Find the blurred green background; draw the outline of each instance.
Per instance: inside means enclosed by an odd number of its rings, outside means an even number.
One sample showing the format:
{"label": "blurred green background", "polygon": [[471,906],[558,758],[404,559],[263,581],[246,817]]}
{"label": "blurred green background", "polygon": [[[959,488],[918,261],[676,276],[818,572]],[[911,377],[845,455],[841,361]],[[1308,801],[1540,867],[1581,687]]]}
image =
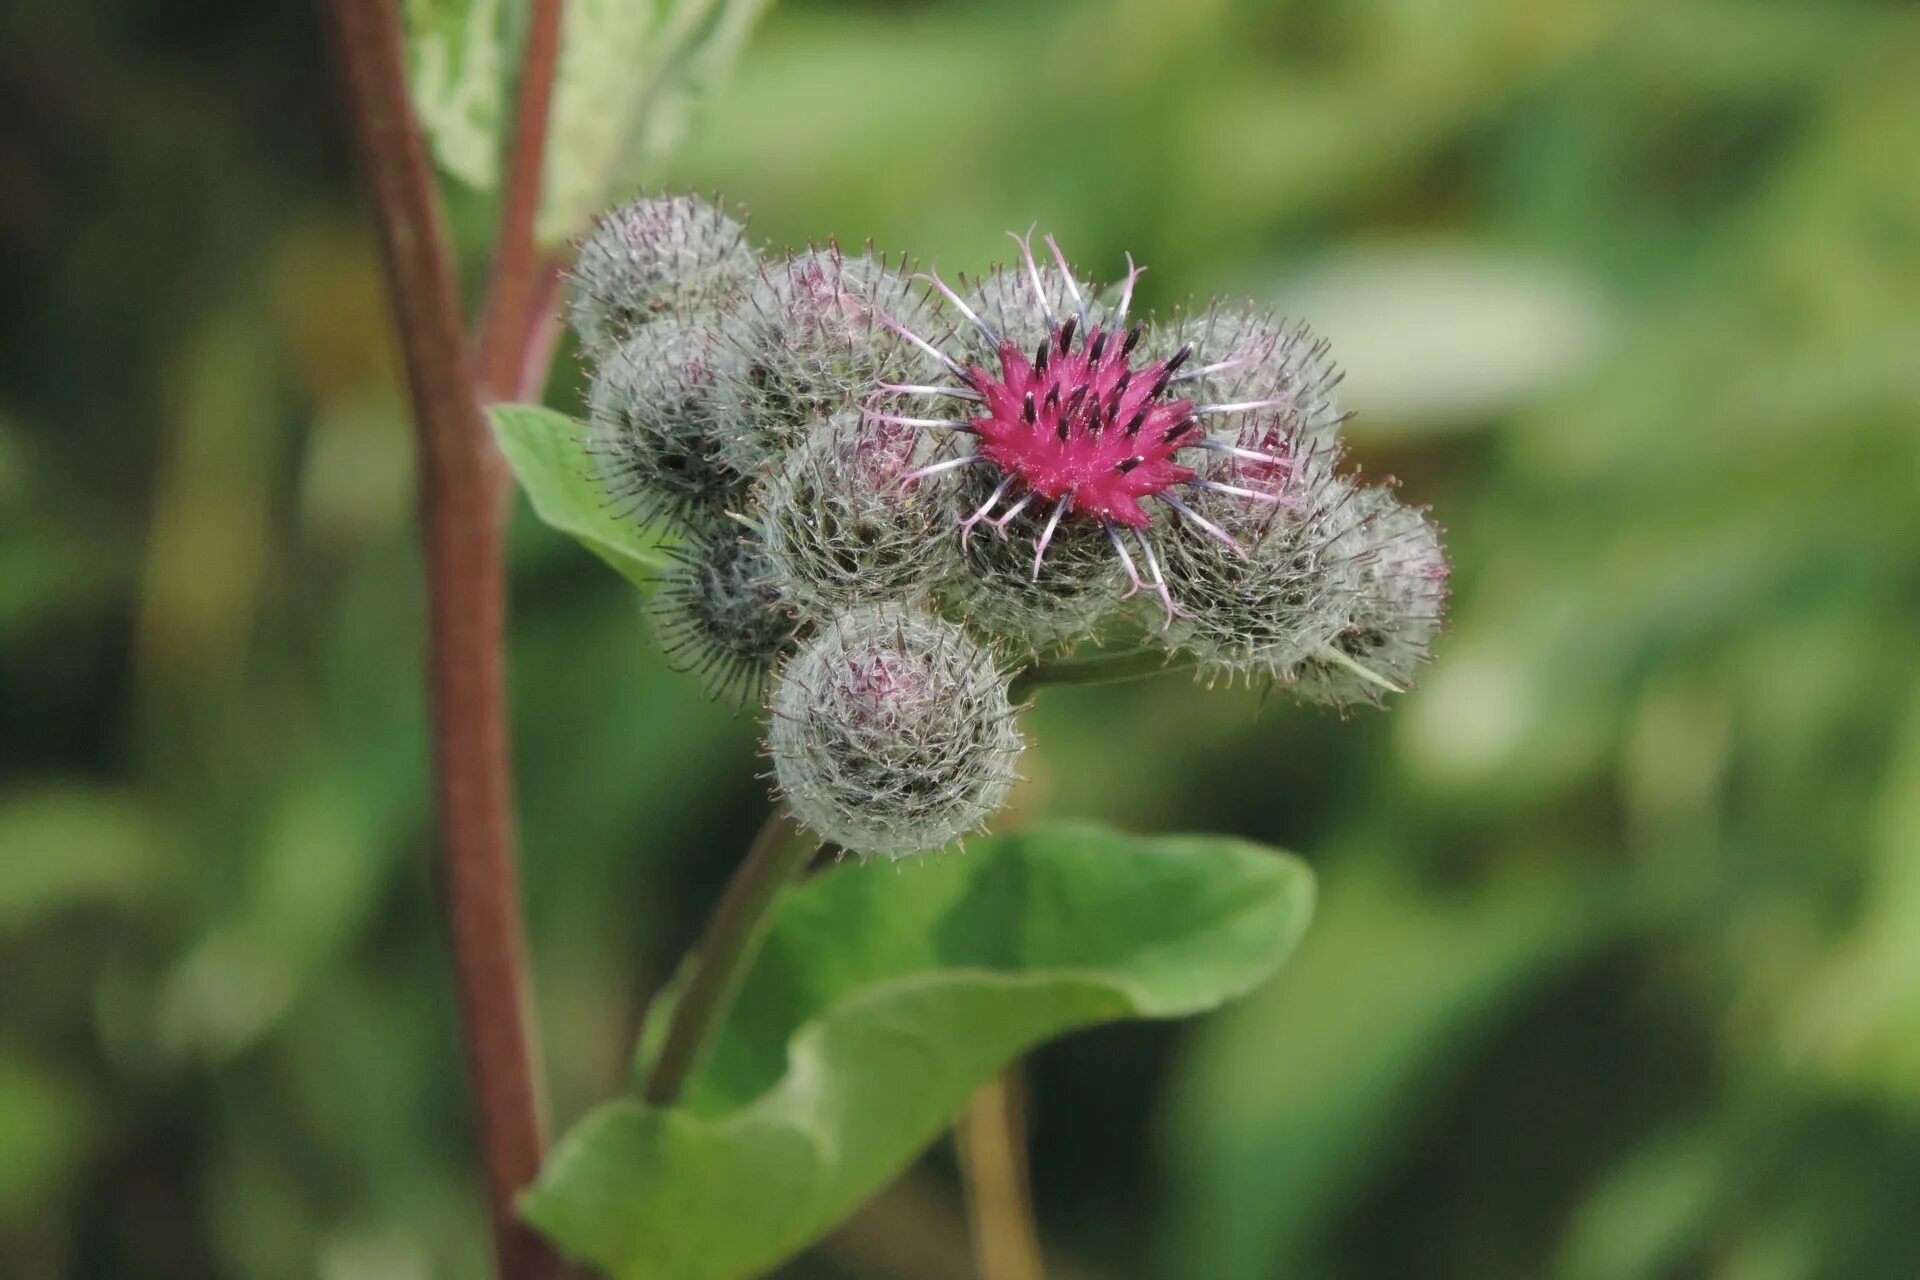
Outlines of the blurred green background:
{"label": "blurred green background", "polygon": [[[1028,1072],[1036,1198],[1055,1274],[1064,1280],[1886,1278],[1920,1273],[1920,15],[1903,3],[1458,0],[781,3],[664,177],[743,200],[776,246],[838,235],[970,271],[1007,254],[1003,232],[1038,219],[1096,277],[1145,261],[1144,297],[1162,311],[1189,293],[1256,296],[1319,325],[1347,367],[1355,460],[1437,508],[1456,560],[1454,622],[1420,691],[1354,720],[1177,681],[1046,694],[1022,809],[1140,828],[1233,831],[1301,850],[1322,874],[1323,908],[1298,959],[1258,996],[1199,1024],[1100,1030],[1039,1053]],[[15,0],[0,11],[0,1277],[480,1277],[486,1266],[445,965],[430,883],[409,450],[374,266],[305,4]],[[641,1006],[690,938],[764,807],[754,730],[665,668],[632,592],[522,510],[514,526],[512,678],[527,895],[557,1127],[617,1087]],[[784,1276],[940,1280],[971,1275],[950,1152],[941,1150]],[[466,262],[479,268],[491,211],[471,195],[451,203]],[[562,358],[552,401],[577,404],[576,366]]]}

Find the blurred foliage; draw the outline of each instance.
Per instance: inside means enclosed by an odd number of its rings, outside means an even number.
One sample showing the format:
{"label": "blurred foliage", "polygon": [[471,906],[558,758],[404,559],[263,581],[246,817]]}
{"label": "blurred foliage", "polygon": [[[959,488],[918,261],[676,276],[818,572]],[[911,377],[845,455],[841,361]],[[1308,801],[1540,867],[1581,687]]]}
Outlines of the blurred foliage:
{"label": "blurred foliage", "polygon": [[[667,176],[743,199],[776,244],[839,235],[978,270],[1036,217],[1097,275],[1134,253],[1155,306],[1216,288],[1321,313],[1349,371],[1357,460],[1441,512],[1457,559],[1457,619],[1430,680],[1389,714],[1345,721],[1177,682],[1047,693],[1023,808],[1149,830],[1218,829],[1305,851],[1326,903],[1294,966],[1250,1002],[1192,1027],[1111,1027],[1045,1050],[1030,1069],[1037,1202],[1063,1276],[1812,1279],[1912,1275],[1920,1251],[1920,517],[1920,23],[1907,6],[1858,0],[1358,0],[1342,5],[1116,0],[789,3],[776,10]],[[0,1273],[12,1278],[481,1276],[484,1248],[429,865],[407,443],[377,286],[307,5],[20,1],[0,17],[0,846]],[[665,669],[621,580],[523,512],[516,525],[514,699],[527,884],[556,1124],[618,1087],[643,1003],[684,948],[764,803],[752,733]],[[940,1151],[853,1225],[783,1273],[796,1277],[951,1275],[956,1193]],[[456,189],[449,210],[471,269],[483,263],[488,198]],[[578,396],[564,358],[554,402]]]}

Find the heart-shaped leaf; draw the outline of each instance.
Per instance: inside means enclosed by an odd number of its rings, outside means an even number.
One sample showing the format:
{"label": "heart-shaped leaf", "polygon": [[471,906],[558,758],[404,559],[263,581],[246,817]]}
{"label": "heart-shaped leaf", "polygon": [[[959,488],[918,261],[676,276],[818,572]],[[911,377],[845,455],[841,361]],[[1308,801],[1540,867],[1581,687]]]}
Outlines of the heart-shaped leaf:
{"label": "heart-shaped leaf", "polygon": [[583,444],[584,426],[570,417],[536,405],[496,404],[488,409],[496,438],[518,482],[543,522],[575,538],[637,586],[649,587],[667,561],[656,548],[645,525],[621,517],[606,493],[594,482]]}
{"label": "heart-shaped leaf", "polygon": [[684,1105],[666,1110],[627,1100],[598,1108],[561,1142],[522,1207],[528,1218],[565,1248],[623,1280],[733,1280],[758,1274],[815,1240],[893,1177],[961,1111],[971,1094],[1027,1049],[1065,1031],[1118,1019],[1173,1017],[1208,1009],[1255,986],[1278,967],[1298,941],[1311,910],[1313,877],[1297,859],[1240,841],[1203,837],[1139,838],[1073,825],[985,839],[902,868],[883,862],[842,865],[794,889],[778,907],[767,940]]}

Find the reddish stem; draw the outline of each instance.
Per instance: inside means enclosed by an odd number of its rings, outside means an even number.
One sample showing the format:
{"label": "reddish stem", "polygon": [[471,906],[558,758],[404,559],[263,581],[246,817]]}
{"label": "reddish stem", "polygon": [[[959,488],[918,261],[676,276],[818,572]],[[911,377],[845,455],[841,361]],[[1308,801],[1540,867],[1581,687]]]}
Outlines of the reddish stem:
{"label": "reddish stem", "polygon": [[536,403],[542,400],[563,326],[558,303],[561,281],[558,265],[550,262],[541,274],[530,311],[530,319],[523,338],[513,399],[521,402]]}
{"label": "reddish stem", "polygon": [[480,341],[480,390],[483,402],[522,396],[543,313],[552,310],[554,263],[542,260],[533,235],[540,201],[550,111],[558,60],[562,0],[534,0],[526,36],[513,125],[502,188],[502,203],[482,317]]}
{"label": "reddish stem", "polygon": [[558,1255],[515,1216],[513,1200],[537,1173],[543,1144],[531,1035],[513,834],[502,666],[504,630],[503,469],[486,430],[467,349],[456,279],[424,143],[408,97],[398,5],[391,0],[320,0],[340,90],[382,252],[393,316],[404,358],[417,438],[419,499],[429,616],[428,657],[436,805],[443,835],[440,873],[451,938],[466,1061],[479,1119],[499,1275],[505,1280],[547,1280],[563,1272]]}

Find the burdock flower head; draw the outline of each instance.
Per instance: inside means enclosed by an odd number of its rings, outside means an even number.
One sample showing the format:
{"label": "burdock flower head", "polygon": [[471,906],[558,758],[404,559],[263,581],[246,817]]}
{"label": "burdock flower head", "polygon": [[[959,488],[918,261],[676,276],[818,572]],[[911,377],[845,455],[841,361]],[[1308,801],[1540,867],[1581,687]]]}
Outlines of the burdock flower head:
{"label": "burdock flower head", "polygon": [[900,858],[945,845],[983,824],[1006,800],[1022,744],[1008,695],[1008,681],[989,652],[952,623],[918,611],[870,605],[837,615],[817,631],[784,670],[771,709],[769,744],[777,781],[797,817],[825,837],[851,850]]}
{"label": "burdock flower head", "polygon": [[660,608],[689,661],[735,687],[771,679],[775,770],[799,817],[854,852],[900,854],[941,845],[984,822],[1005,796],[1019,744],[1005,692],[1009,663],[1040,672],[1085,641],[1118,641],[1193,667],[1204,679],[1276,683],[1304,698],[1346,708],[1403,688],[1426,658],[1445,609],[1447,562],[1427,516],[1342,468],[1335,372],[1324,343],[1251,307],[1212,306],[1156,326],[1133,313],[1140,266],[1105,291],[1077,276],[1051,235],[1044,265],[1021,234],[1016,262],[960,289],[869,251],[850,257],[832,245],[769,261],[752,252],[737,224],[698,199],[672,196],[615,210],[583,251],[574,316],[596,370],[590,443],[601,479],[622,509],[670,522],[684,549]]}
{"label": "burdock flower head", "polygon": [[[984,340],[997,367],[956,360],[917,335],[900,330],[947,370],[953,385],[934,387],[886,386],[890,392],[955,399],[970,408],[963,420],[877,415],[886,421],[963,431],[976,439],[972,450],[923,469],[923,473],[972,465],[990,466],[998,478],[987,498],[959,524],[963,544],[979,523],[990,520],[998,531],[1037,501],[1046,517],[1033,547],[1033,576],[1038,578],[1050,542],[1064,517],[1097,522],[1128,569],[1133,590],[1143,586],[1121,539],[1121,529],[1135,531],[1150,561],[1152,553],[1141,532],[1154,522],[1144,503],[1153,499],[1199,523],[1200,519],[1175,492],[1180,485],[1218,486],[1178,459],[1181,450],[1210,447],[1211,439],[1201,425],[1203,412],[1258,408],[1278,401],[1235,406],[1197,406],[1174,386],[1193,354],[1191,346],[1165,357],[1142,348],[1145,322],[1126,325],[1138,268],[1131,271],[1114,308],[1091,308],[1049,236],[1072,311],[1056,314],[1026,240],[1020,242],[1033,283],[1027,329],[1041,334],[1030,351],[993,328],[935,275],[932,282]],[[1167,585],[1155,566],[1153,587],[1172,616],[1175,611]],[[1204,374],[1201,368],[1186,370],[1185,381]]]}
{"label": "burdock flower head", "polygon": [[[962,417],[936,418],[876,412],[880,420],[965,433],[973,446],[924,470],[988,467],[995,479],[984,501],[958,523],[963,545],[982,521],[1000,533],[1030,509],[1041,517],[1031,549],[1031,576],[1038,580],[1061,522],[1073,519],[1101,530],[1127,580],[1129,596],[1146,589],[1159,599],[1169,621],[1181,614],[1152,533],[1180,519],[1243,559],[1247,548],[1225,526],[1196,510],[1198,493],[1225,495],[1266,523],[1274,507],[1300,504],[1287,486],[1304,467],[1302,445],[1317,422],[1302,406],[1324,411],[1327,376],[1316,369],[1311,387],[1299,370],[1270,367],[1306,364],[1293,358],[1299,341],[1257,324],[1232,326],[1230,345],[1198,357],[1191,340],[1173,348],[1128,314],[1141,268],[1131,265],[1115,304],[1103,306],[1074,276],[1052,236],[1046,242],[1057,267],[1058,290],[1050,290],[1032,253],[1030,237],[1018,237],[1029,287],[1024,299],[1001,283],[996,299],[1006,332],[999,331],[935,274],[930,281],[979,337],[953,355],[902,329],[949,376],[946,386],[883,385],[887,392],[959,401]],[[1209,403],[1202,398],[1215,385],[1258,386],[1261,364],[1277,376],[1253,398]],[[1228,460],[1223,467],[1202,461],[1209,453]],[[1030,349],[1020,339],[1039,334]]]}

